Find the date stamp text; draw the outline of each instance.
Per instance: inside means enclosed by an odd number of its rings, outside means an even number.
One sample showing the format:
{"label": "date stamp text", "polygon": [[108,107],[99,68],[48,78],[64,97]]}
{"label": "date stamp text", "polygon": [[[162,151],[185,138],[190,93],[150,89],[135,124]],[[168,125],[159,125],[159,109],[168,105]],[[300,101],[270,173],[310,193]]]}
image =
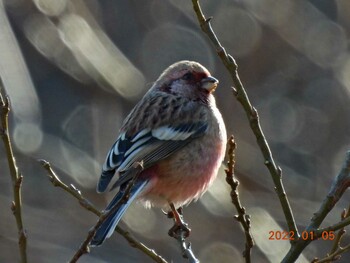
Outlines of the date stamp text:
{"label": "date stamp text", "polygon": [[[318,239],[329,240],[333,240],[335,239],[335,235],[334,231],[323,231],[320,236],[316,237],[315,233],[314,232],[302,231],[300,237],[303,240],[313,240]],[[295,235],[294,231],[282,231],[276,230],[278,231],[269,231],[269,240],[296,240],[297,238]]]}

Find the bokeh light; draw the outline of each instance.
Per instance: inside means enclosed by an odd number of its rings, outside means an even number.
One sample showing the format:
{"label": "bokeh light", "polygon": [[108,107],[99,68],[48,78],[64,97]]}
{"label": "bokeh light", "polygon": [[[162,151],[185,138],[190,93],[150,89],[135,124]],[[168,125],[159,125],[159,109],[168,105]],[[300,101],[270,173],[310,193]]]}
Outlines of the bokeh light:
{"label": "bokeh light", "polygon": [[0,52],[1,56],[0,63],[0,74],[7,91],[11,99],[11,104],[17,109],[13,112],[17,120],[27,122],[40,123],[41,119],[40,104],[36,91],[34,87],[27,67],[23,57],[22,57],[19,45],[15,38],[15,36],[11,29],[11,27],[6,15],[1,1],[0,4]]}
{"label": "bokeh light", "polygon": [[19,151],[24,152],[22,153],[28,154],[37,151],[41,145],[43,140],[43,133],[40,127],[33,123],[27,123],[21,122],[16,125],[14,130],[13,135],[14,142]]}
{"label": "bokeh light", "polygon": [[305,33],[305,41],[304,46],[305,54],[313,61],[317,64],[324,67],[330,67],[337,63],[340,58],[344,55],[347,48],[347,42],[346,35],[342,27],[335,23],[327,20],[322,20],[317,23],[313,24],[312,26],[308,27]]}
{"label": "bokeh light", "polygon": [[[125,215],[122,220],[126,225],[136,233],[149,237],[149,238],[154,237],[154,234],[157,230],[157,218],[155,213],[154,210],[150,209],[145,209],[145,208],[142,204],[134,202],[128,209]],[[139,219],[142,218],[142,220]]]}
{"label": "bokeh light", "polygon": [[[274,233],[277,231],[286,231],[286,229],[281,228],[279,225],[271,215],[263,209],[258,207],[250,208],[252,221],[252,226],[251,230],[257,247],[264,253],[271,263],[274,262],[279,262],[288,251],[290,244],[288,240],[276,240],[278,239],[271,240],[269,239],[271,231]],[[309,262],[302,254],[298,259],[298,263],[304,263]]]}
{"label": "bokeh light", "polygon": [[[298,136],[294,138],[292,142],[292,146],[296,151],[300,151],[302,153],[307,153],[311,154],[321,147],[323,147],[323,143],[329,135],[329,119],[325,116],[317,109],[310,107],[299,107],[300,115],[304,117],[299,119],[300,123],[300,130]],[[314,135],[317,134],[317,136]]]}
{"label": "bokeh light", "polygon": [[209,244],[203,248],[200,252],[199,258],[201,262],[205,263],[216,262],[243,262],[243,259],[241,259],[241,252],[236,249],[235,247],[230,244],[222,242],[214,242],[210,244]]}
{"label": "bokeh light", "polygon": [[33,0],[38,9],[44,14],[48,15],[49,16],[57,16],[61,14],[64,10],[66,7],[68,3],[68,0]]}
{"label": "bokeh light", "polygon": [[340,67],[337,75],[340,82],[342,83],[346,90],[348,95],[350,96],[350,56],[348,53],[344,58],[343,62],[342,67]]}
{"label": "bokeh light", "polygon": [[[214,57],[210,47],[202,35],[192,29],[177,25],[175,24],[167,23],[158,27],[147,33],[146,37],[143,40],[140,53],[144,67],[148,76],[151,76],[153,81],[159,75],[161,71],[173,63],[180,60],[192,60],[200,62],[207,67],[209,71],[213,72],[214,66]],[[155,59],[158,63],[152,63]]]}
{"label": "bokeh light", "polygon": [[59,167],[60,170],[71,176],[71,178],[78,184],[77,186],[86,188],[95,189],[97,180],[100,172],[101,171],[100,164],[86,152],[80,149],[66,140],[50,134],[44,134],[43,139],[42,147],[37,151],[36,155],[40,158],[45,157],[46,160],[49,160],[54,167]]}
{"label": "bokeh light", "polygon": [[295,2],[291,0],[262,0],[258,1],[254,0],[247,0],[243,2],[249,10],[259,19],[263,22],[272,26],[281,26],[288,22],[293,18],[292,13],[294,8]]}
{"label": "bokeh light", "polygon": [[87,150],[93,148],[93,135],[94,137],[93,131],[91,128],[91,123],[95,114],[96,108],[89,106],[79,105],[72,110],[72,111],[67,117],[62,124],[62,129],[66,138],[73,144],[82,149]]}
{"label": "bokeh light", "polygon": [[209,213],[211,213],[217,216],[232,216],[232,205],[230,197],[230,190],[228,185],[225,180],[224,167],[221,167],[217,178],[212,185],[208,190],[202,197],[199,201],[202,203]]}
{"label": "bokeh light", "polygon": [[[231,54],[240,57],[249,54],[254,51],[254,50],[258,45],[262,34],[260,25],[253,16],[243,9],[237,8],[233,6],[222,5],[217,9],[213,25],[216,32],[221,36],[220,40],[224,46],[229,47],[233,54]],[[232,30],[228,32],[226,30],[232,26]],[[233,38],[236,41],[232,41]]]}
{"label": "bokeh light", "polygon": [[274,141],[287,143],[298,135],[299,130],[303,128],[303,122],[300,122],[300,119],[304,116],[299,113],[298,109],[298,105],[295,105],[295,103],[287,98],[283,97],[277,97],[277,96],[263,102],[265,103],[259,107],[261,115],[266,119],[262,123],[264,129],[267,135]]}
{"label": "bokeh light", "polygon": [[[248,0],[246,4],[247,8],[259,19],[270,26],[275,30],[289,43],[295,48],[302,52],[314,62],[323,67],[332,67],[344,53],[347,46],[347,42],[346,35],[343,28],[338,24],[331,21],[314,6],[308,2],[299,1],[295,2],[288,0],[278,1],[274,0],[252,1]],[[274,8],[271,10],[271,5]]]}
{"label": "bokeh light", "polygon": [[65,47],[59,36],[59,32],[54,24],[45,16],[41,14],[36,14],[28,17],[26,21],[25,20],[24,32],[32,45],[36,47],[38,51],[42,53],[45,57],[52,58],[58,57],[63,51]]}
{"label": "bokeh light", "polygon": [[60,22],[59,28],[62,39],[67,46],[74,54],[85,70],[92,74],[99,74],[95,76],[96,79],[100,78],[107,83],[123,96],[129,99],[134,99],[139,96],[143,90],[144,82],[144,78],[141,72],[133,66],[130,62],[116,46],[112,44],[105,34],[101,31],[95,30],[81,17],[75,14],[71,14],[63,17]]}

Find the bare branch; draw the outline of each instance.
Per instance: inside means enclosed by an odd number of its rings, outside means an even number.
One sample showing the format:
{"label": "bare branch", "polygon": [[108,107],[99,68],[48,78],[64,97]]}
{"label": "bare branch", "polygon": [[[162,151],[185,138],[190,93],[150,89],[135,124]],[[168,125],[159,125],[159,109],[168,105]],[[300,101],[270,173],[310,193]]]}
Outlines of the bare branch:
{"label": "bare branch", "polygon": [[344,247],[339,247],[339,249],[333,253],[328,255],[324,258],[319,260],[317,258],[311,262],[314,263],[320,263],[333,262],[340,259],[341,258],[341,254],[346,253],[344,252],[350,251],[350,244]]}
{"label": "bare branch", "polygon": [[86,238],[82,243],[77,251],[69,262],[74,263],[78,261],[81,256],[85,254],[90,252],[89,245],[95,235],[97,231],[104,222],[112,215],[124,204],[129,200],[130,192],[141,171],[143,170],[143,165],[144,164],[140,163],[135,167],[135,175],[132,180],[129,181],[124,192],[122,197],[110,210],[103,212],[99,219],[93,228],[89,231],[87,236]]}
{"label": "bare branch", "polygon": [[233,57],[227,53],[224,47],[220,43],[211,26],[210,22],[211,18],[205,18],[200,6],[199,0],[192,0],[194,10],[196,14],[201,28],[209,38],[214,46],[218,55],[221,59],[224,65],[228,71],[236,88],[232,90],[236,98],[242,105],[246,113],[252,130],[265,160],[265,163],[270,173],[275,186],[276,192],[281,204],[289,231],[292,231],[296,237],[300,237],[287,196],[281,179],[282,177],[282,169],[276,165],[269,147],[261,127],[257,110],[251,105],[249,98],[240,80],[237,69],[238,67]]}
{"label": "bare branch", "polygon": [[[350,218],[347,218],[338,223],[328,227],[319,229],[319,225],[320,226],[324,219],[333,208],[342,196],[345,191],[350,185],[350,151],[348,151],[342,168],[339,173],[334,179],[331,187],[328,194],[322,203],[318,211],[314,215],[311,220],[310,224],[307,226],[305,231],[310,232],[314,232],[316,238],[322,235],[323,232],[336,231],[350,224]],[[305,248],[312,240],[304,240],[300,239],[294,243],[293,243],[289,251],[285,257],[282,262],[285,263],[290,262],[294,262],[299,256]]]}
{"label": "bare branch", "polygon": [[[341,241],[346,232],[344,227],[338,231],[338,232],[334,241],[333,246],[331,250],[328,254],[330,255],[336,252],[341,246]],[[350,205],[348,209],[349,210],[344,209],[341,215],[341,221],[343,221],[347,218],[350,217]]]}
{"label": "bare branch", "polygon": [[[338,232],[334,240],[332,248],[330,252],[323,258],[322,259],[316,258],[311,262],[314,263],[318,263],[333,262],[341,258],[341,254],[344,253],[350,249],[350,245],[349,245],[345,247],[341,247],[341,241],[346,232],[343,226]],[[347,218],[350,217],[350,205],[348,209],[349,210],[344,209],[341,215],[341,221],[343,221]]]}
{"label": "bare branch", "polygon": [[19,244],[20,256],[22,263],[27,263],[27,235],[24,226],[22,216],[22,206],[21,189],[23,178],[18,169],[13,152],[10,137],[8,121],[8,115],[10,111],[10,102],[9,97],[5,94],[5,90],[1,78],[0,79],[0,109],[1,121],[0,134],[2,138],[5,148],[12,182],[13,190],[13,196],[14,200],[11,205],[11,209],[15,217],[18,231]]}
{"label": "bare branch", "polygon": [[191,231],[188,227],[188,223],[184,222],[183,215],[183,211],[181,207],[177,209],[175,209],[174,205],[170,202],[171,211],[167,214],[168,218],[173,218],[174,220],[174,226],[170,229],[168,233],[169,235],[177,240],[180,246],[182,253],[183,258],[187,258],[189,263],[198,263],[200,262],[196,257],[193,252],[191,247],[191,243],[186,243],[186,239],[189,235]]}
{"label": "bare branch", "polygon": [[246,212],[245,208],[241,204],[238,191],[239,182],[234,176],[235,155],[236,143],[232,134],[228,142],[228,157],[229,159],[227,165],[227,169],[225,169],[226,175],[226,181],[231,187],[231,194],[230,192],[231,199],[238,213],[235,217],[236,220],[240,222],[244,230],[246,240],[245,249],[243,253],[244,258],[247,263],[251,262],[251,250],[254,245],[253,239],[250,226],[251,226],[250,216]]}
{"label": "bare branch", "polygon": [[[70,186],[69,186],[62,182],[55,172],[53,170],[49,162],[44,160],[40,160],[40,162],[45,169],[48,173],[48,176],[50,180],[55,187],[59,187],[70,194],[78,200],[80,205],[100,217],[102,214],[89,200],[85,198],[77,188],[71,184]],[[127,231],[118,226],[117,226],[115,230],[117,232],[125,238],[129,243],[133,247],[140,250],[156,262],[161,263],[166,263],[168,262],[164,259],[153,250],[149,248],[134,237]]]}
{"label": "bare branch", "polygon": [[315,237],[319,237],[321,236],[323,232],[337,231],[349,225],[350,225],[350,218],[348,218],[335,224],[327,227],[318,229],[319,230],[314,231],[315,233]]}
{"label": "bare branch", "polygon": [[314,229],[320,226],[326,216],[330,212],[341,197],[345,191],[350,185],[350,151],[347,151],[345,161],[341,170],[338,175],[334,179],[332,185],[327,196],[324,200],[320,208],[314,215],[311,221],[310,227]]}

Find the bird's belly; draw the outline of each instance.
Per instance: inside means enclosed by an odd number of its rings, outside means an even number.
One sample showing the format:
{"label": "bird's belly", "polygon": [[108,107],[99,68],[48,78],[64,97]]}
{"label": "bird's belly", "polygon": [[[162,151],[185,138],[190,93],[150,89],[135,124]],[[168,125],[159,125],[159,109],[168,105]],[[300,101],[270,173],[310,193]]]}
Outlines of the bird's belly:
{"label": "bird's belly", "polygon": [[177,208],[199,198],[207,189],[215,179],[219,168],[223,158],[225,149],[223,140],[218,141],[208,145],[199,139],[179,151],[172,156],[160,162],[155,166],[151,168],[152,178],[150,186],[141,198],[146,206],[168,207],[168,203],[172,202]]}

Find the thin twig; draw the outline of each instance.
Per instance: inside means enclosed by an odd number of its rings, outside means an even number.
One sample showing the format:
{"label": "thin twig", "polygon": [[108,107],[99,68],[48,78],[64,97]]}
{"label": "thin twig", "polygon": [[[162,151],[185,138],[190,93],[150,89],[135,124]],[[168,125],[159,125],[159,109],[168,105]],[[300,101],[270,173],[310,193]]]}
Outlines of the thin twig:
{"label": "thin twig", "polygon": [[[350,250],[350,244],[344,247],[341,247],[341,241],[346,232],[344,227],[338,231],[338,232],[334,240],[332,248],[330,251],[325,257],[321,259],[316,258],[311,262],[314,263],[318,263],[333,262],[341,258],[341,254],[345,253],[346,251]],[[347,211],[345,208],[341,214],[341,221],[343,221],[350,217],[350,205]]]}
{"label": "thin twig", "polygon": [[[89,211],[93,212],[95,214],[100,217],[102,214],[89,200],[85,198],[77,188],[71,184],[70,186],[69,186],[62,182],[55,172],[53,170],[49,162],[44,160],[40,160],[40,162],[47,172],[50,180],[55,187],[59,187],[70,194],[78,200],[80,205]],[[159,255],[152,249],[149,248],[134,237],[127,231],[118,226],[117,226],[115,230],[117,232],[125,238],[129,243],[133,247],[140,250],[156,262],[161,263],[169,263]]]}
{"label": "thin twig", "polygon": [[224,65],[229,72],[235,87],[233,91],[236,98],[242,105],[247,115],[252,130],[265,160],[265,164],[270,172],[272,179],[274,183],[276,192],[281,204],[289,231],[294,233],[294,237],[299,237],[299,234],[293,215],[282,181],[282,169],[276,165],[274,160],[272,154],[261,127],[257,110],[251,104],[248,96],[239,77],[237,69],[238,67],[233,57],[227,53],[224,47],[220,43],[211,26],[210,22],[211,18],[205,18],[200,6],[199,0],[192,0],[194,10],[197,16],[201,28],[206,34],[209,37]]}
{"label": "thin twig", "polygon": [[[323,232],[336,231],[350,224],[350,218],[347,218],[331,226],[319,229],[320,226],[324,219],[333,208],[338,201],[342,196],[345,191],[350,185],[350,151],[348,151],[342,168],[339,173],[334,179],[331,187],[328,194],[322,203],[318,211],[314,215],[311,220],[310,224],[306,227],[305,231],[309,233],[310,232],[314,232],[314,237],[316,238],[321,236]],[[289,251],[281,263],[295,262],[299,256],[305,248],[313,240],[304,240],[300,239],[293,243]]]}
{"label": "thin twig", "polygon": [[350,251],[350,244],[344,247],[339,247],[339,249],[335,252],[331,254],[330,254],[324,258],[319,260],[317,259],[313,260],[312,263],[320,263],[333,262],[340,259],[342,254],[346,252]]}
{"label": "thin twig", "polygon": [[72,258],[69,262],[70,263],[76,263],[80,258],[83,255],[90,252],[89,245],[95,235],[97,231],[105,221],[119,209],[124,204],[129,200],[130,192],[141,171],[143,170],[143,165],[144,164],[140,163],[135,167],[135,175],[132,180],[129,181],[123,194],[121,198],[110,210],[103,212],[99,219],[92,229],[90,229],[86,238],[82,243]]}
{"label": "thin twig", "polygon": [[[329,253],[330,254],[332,254],[337,251],[337,249],[341,247],[341,241],[346,232],[344,227],[340,229],[337,234],[331,250]],[[344,221],[345,219],[350,217],[350,205],[349,208],[347,210],[345,209],[342,211],[341,216],[341,221]]]}
{"label": "thin twig", "polygon": [[[330,252],[330,254],[334,252],[340,247],[341,241],[346,232],[345,229],[345,227],[343,227],[337,234],[336,239]],[[350,217],[350,205],[348,209],[349,210],[344,209],[341,215],[341,220],[345,220],[346,218]]]}
{"label": "thin twig", "polygon": [[5,94],[5,90],[1,78],[0,79],[0,109],[1,121],[0,134],[2,138],[5,148],[12,182],[13,190],[13,200],[11,205],[11,209],[15,217],[18,231],[18,240],[20,253],[21,263],[27,263],[27,235],[24,226],[22,216],[22,208],[21,189],[23,177],[20,173],[18,168],[16,164],[15,158],[13,153],[9,130],[8,117],[10,109],[10,102],[9,97]]}
{"label": "thin twig", "polygon": [[226,175],[226,181],[231,187],[231,194],[230,192],[231,199],[238,213],[235,218],[242,226],[244,230],[246,240],[245,249],[243,252],[243,257],[245,258],[245,262],[250,263],[251,261],[251,250],[254,245],[254,243],[251,231],[251,226],[250,215],[246,214],[246,210],[241,204],[238,191],[239,182],[234,176],[235,154],[236,144],[232,134],[228,142],[228,157],[229,159],[227,163],[227,169],[225,169]]}
{"label": "thin twig", "polygon": [[323,228],[318,229],[314,231],[315,233],[314,237],[318,238],[319,237],[325,232],[336,231],[341,229],[349,225],[350,225],[350,218],[348,218],[344,220],[330,226]]}

